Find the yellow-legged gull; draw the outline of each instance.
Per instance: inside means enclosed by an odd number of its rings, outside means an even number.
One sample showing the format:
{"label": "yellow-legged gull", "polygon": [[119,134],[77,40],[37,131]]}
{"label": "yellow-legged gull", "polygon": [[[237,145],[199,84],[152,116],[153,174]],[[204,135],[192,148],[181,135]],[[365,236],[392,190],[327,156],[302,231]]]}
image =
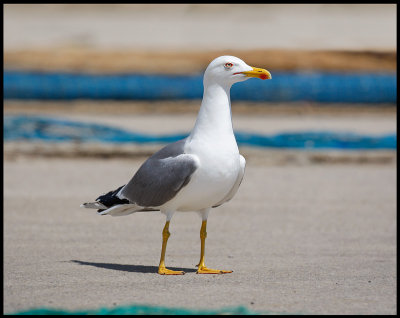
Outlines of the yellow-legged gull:
{"label": "yellow-legged gull", "polygon": [[204,88],[203,98],[194,128],[188,137],[164,147],[146,160],[127,184],[115,190],[98,197],[95,202],[83,203],[81,207],[98,209],[98,213],[102,215],[121,216],[140,211],[160,211],[166,215],[166,223],[162,232],[162,248],[158,274],[179,275],[185,272],[169,270],[165,266],[165,254],[168,239],[170,235],[169,228],[170,220],[175,212],[194,211],[198,212],[202,219],[200,234],[201,242],[201,251],[197,274],[216,274],[231,273],[231,271],[208,269],[204,263],[205,244],[207,220],[210,209],[217,207],[231,199],[237,191],[243,178],[245,167],[245,159],[239,152],[232,126],[230,98],[230,89],[233,84],[254,77],[265,79],[270,79],[271,75],[267,70],[250,66],[237,57],[231,56],[220,56],[212,61],[206,69],[203,80]]}

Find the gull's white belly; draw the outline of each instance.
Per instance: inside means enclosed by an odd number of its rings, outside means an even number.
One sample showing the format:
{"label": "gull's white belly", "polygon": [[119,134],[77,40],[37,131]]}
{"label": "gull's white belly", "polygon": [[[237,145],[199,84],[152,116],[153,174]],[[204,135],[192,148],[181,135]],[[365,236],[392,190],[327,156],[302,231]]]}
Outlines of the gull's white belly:
{"label": "gull's white belly", "polygon": [[240,157],[236,145],[232,150],[224,151],[218,150],[196,154],[199,159],[199,167],[192,176],[190,181],[167,205],[179,211],[195,211],[211,207],[224,198],[234,185],[240,170]]}

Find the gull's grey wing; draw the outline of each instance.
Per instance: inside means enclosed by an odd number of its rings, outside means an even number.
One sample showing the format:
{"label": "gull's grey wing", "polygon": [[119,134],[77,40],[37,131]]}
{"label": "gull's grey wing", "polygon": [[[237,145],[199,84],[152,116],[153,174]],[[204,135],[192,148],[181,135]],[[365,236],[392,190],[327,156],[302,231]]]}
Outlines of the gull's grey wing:
{"label": "gull's grey wing", "polygon": [[157,207],[172,199],[190,180],[192,175],[198,166],[195,156],[184,153],[184,147],[186,139],[184,139],[168,145],[163,148],[154,154],[145,161],[130,181],[120,191],[119,196],[127,199],[131,202],[143,207]]}
{"label": "gull's grey wing", "polygon": [[244,175],[246,162],[245,158],[241,155],[240,156],[240,168],[241,168],[239,172],[235,183],[231,190],[228,193],[223,199],[216,204],[212,206],[213,208],[217,207],[230,200],[231,200],[236,193],[243,179]]}

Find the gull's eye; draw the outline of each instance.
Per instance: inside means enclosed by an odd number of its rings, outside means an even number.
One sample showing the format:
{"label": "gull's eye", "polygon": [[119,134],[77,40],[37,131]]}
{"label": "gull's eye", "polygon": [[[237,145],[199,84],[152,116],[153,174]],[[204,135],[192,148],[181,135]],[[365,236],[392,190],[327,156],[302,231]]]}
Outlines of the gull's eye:
{"label": "gull's eye", "polygon": [[227,69],[229,69],[233,67],[233,63],[227,62],[229,63],[225,63],[224,67]]}

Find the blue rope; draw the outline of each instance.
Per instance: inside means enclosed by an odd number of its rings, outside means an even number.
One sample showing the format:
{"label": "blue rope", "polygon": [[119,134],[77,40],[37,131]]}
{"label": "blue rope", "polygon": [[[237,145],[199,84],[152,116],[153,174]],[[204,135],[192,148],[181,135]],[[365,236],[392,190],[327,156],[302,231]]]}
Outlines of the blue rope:
{"label": "blue rope", "polygon": [[[188,133],[163,135],[155,135],[132,132],[109,126],[90,123],[77,122],[45,117],[18,115],[10,115],[4,117],[4,141],[33,141],[37,140],[49,142],[93,142],[116,143],[137,143],[141,144],[154,143],[168,143],[176,141],[186,137]],[[396,133],[375,136],[363,135],[346,132],[312,131],[310,132],[301,132],[281,133],[273,135],[265,135],[253,133],[235,132],[236,139],[239,145],[243,145],[274,148],[325,149],[397,149],[397,137]]]}

